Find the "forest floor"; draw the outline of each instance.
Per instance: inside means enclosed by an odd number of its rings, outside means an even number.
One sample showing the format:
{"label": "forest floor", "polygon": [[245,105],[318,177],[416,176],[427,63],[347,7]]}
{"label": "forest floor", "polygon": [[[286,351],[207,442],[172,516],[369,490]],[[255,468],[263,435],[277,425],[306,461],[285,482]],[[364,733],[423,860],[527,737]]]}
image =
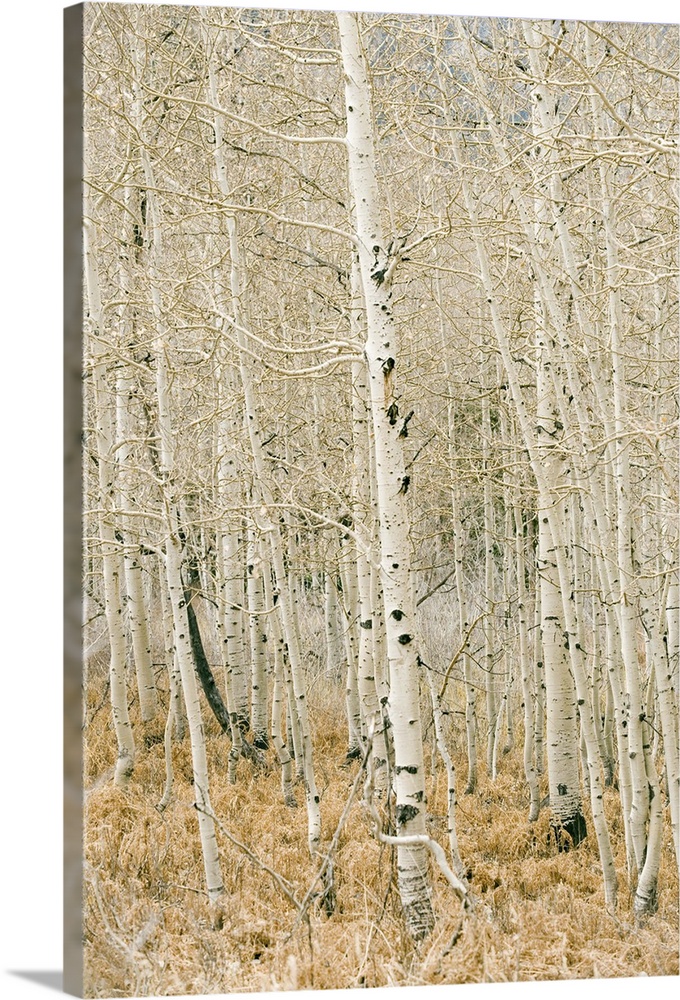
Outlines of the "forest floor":
{"label": "forest floor", "polygon": [[[633,919],[617,791],[606,789],[606,806],[619,877],[619,902],[615,915],[606,911],[597,847],[588,812],[589,838],[569,853],[558,853],[549,836],[549,810],[543,809],[536,824],[528,824],[528,795],[522,769],[521,733],[516,734],[515,747],[502,758],[499,775],[493,784],[480,766],[478,787],[472,795],[459,794],[457,817],[459,846],[477,905],[461,919],[461,907],[445,880],[435,872],[433,900],[437,920],[433,933],[417,947],[410,941],[401,919],[393,849],[375,842],[358,792],[339,837],[333,860],[337,906],[330,917],[313,901],[301,921],[295,901],[303,901],[322,862],[309,858],[304,791],[297,785],[298,809],[284,807],[272,750],[268,774],[241,760],[235,786],[227,782],[228,741],[211,718],[207,722],[212,807],[216,816],[226,896],[218,911],[207,901],[192,788],[189,738],[173,746],[175,781],[172,802],[162,814],[156,808],[164,789],[165,771],[161,718],[141,747],[130,786],[125,792],[113,787],[110,776],[116,751],[103,679],[93,674],[88,685],[85,770],[85,996],[107,997],[590,978],[678,975],[678,880],[668,825],[664,837],[658,911],[639,927]],[[342,685],[320,676],[309,697],[322,816],[322,849],[328,847],[346,805],[360,762],[342,767],[347,746]],[[446,847],[446,776],[441,762],[434,768],[427,744],[429,832]],[[451,735],[461,787],[466,769],[461,735]],[[263,864],[284,880],[284,892]]]}

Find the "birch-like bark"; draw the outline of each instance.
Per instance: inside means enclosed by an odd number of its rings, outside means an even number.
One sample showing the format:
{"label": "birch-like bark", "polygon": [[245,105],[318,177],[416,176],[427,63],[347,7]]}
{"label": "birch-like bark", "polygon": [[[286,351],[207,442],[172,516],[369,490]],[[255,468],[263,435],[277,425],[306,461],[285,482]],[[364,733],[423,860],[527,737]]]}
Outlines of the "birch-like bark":
{"label": "birch-like bark", "polygon": [[251,658],[251,727],[255,746],[261,749],[268,748],[268,689],[267,666],[267,634],[265,630],[264,613],[263,562],[259,553],[258,539],[252,526],[248,528],[247,555],[247,586],[249,617],[249,627]]}
{"label": "birch-like bark", "polygon": [[[158,698],[151,660],[151,646],[139,548],[139,539],[136,531],[129,522],[133,519],[123,516],[121,525],[125,544],[125,585],[127,593],[127,617],[132,647],[142,723],[152,722],[158,710]],[[129,440],[132,436],[129,409],[132,396],[131,378],[120,365],[116,382],[116,412],[117,462],[120,472],[119,493],[123,509],[135,507],[134,488],[131,483],[129,465],[131,458]],[[128,276],[125,268],[121,266],[121,283],[126,291]],[[124,307],[120,307],[119,316],[120,326],[125,327]]]}
{"label": "birch-like bark", "polygon": [[377,555],[380,549],[379,525],[380,521],[377,491],[377,484],[372,422],[369,418],[367,425],[369,444],[368,451],[369,459],[370,493],[371,516],[370,535],[371,557],[370,564],[371,584],[370,588],[373,619],[372,633],[375,682],[382,713],[382,735],[389,760],[392,761],[393,755],[390,742],[389,721],[387,713],[387,706],[389,695],[389,673],[387,657],[387,643],[384,613],[384,598],[381,577],[381,570]]}
{"label": "birch-like bark", "polygon": [[346,762],[361,757],[361,740],[366,735],[362,731],[362,724],[358,685],[358,657],[359,643],[357,622],[359,617],[356,572],[356,562],[352,558],[351,544],[347,535],[340,542],[339,572],[342,586],[342,598],[341,603],[344,625],[343,634],[347,665],[345,698],[348,728],[348,746]]}
{"label": "birch-like bark", "polygon": [[[256,478],[263,503],[260,513],[258,526],[268,539],[275,580],[275,595],[287,648],[295,712],[293,718],[300,726],[300,745],[295,766],[301,768],[304,778],[308,820],[308,840],[310,852],[314,855],[318,849],[321,831],[320,800],[317,790],[313,766],[313,756],[304,671],[285,565],[283,541],[280,526],[268,515],[268,508],[274,504],[262,444],[263,437],[260,427],[249,360],[246,353],[243,328],[237,316],[240,373],[246,402],[246,416]],[[232,292],[234,305],[239,305],[241,297],[240,261],[235,218],[231,216],[227,218],[232,266]]]}
{"label": "birch-like bark", "polygon": [[[567,509],[565,499],[568,487],[565,459],[561,445],[563,425],[557,412],[551,368],[555,364],[554,344],[540,286],[536,282],[534,297],[536,360],[536,415],[535,448],[537,460],[542,468],[547,489],[539,492],[537,511],[538,518],[537,563],[540,584],[542,660],[545,680],[547,708],[547,756],[551,809],[557,841],[562,828],[576,845],[587,834],[582,809],[578,760],[579,744],[575,685],[569,667],[569,658],[558,564],[560,539],[567,536]],[[547,164],[546,142],[550,141],[549,128],[533,117],[532,129],[537,141],[534,153],[537,192],[534,199],[536,257],[547,267],[554,253],[552,230],[543,175]],[[540,83],[534,90],[536,100],[541,106],[546,96]],[[559,533],[552,530],[551,521]]]}
{"label": "birch-like bark", "polygon": [[[210,800],[205,735],[190,639],[183,582],[181,572],[183,555],[179,517],[179,497],[175,495],[174,431],[172,423],[167,356],[168,334],[162,303],[158,275],[158,262],[162,252],[162,237],[156,191],[157,185],[149,152],[142,140],[140,151],[147,193],[151,237],[147,265],[156,335],[155,348],[159,443],[159,463],[166,520],[165,561],[168,589],[172,608],[174,636],[184,696],[191,746],[194,789],[207,892],[211,902],[217,901],[224,892],[215,828]],[[135,67],[133,117],[140,140],[144,133],[140,68],[144,60],[142,28],[138,32],[138,48],[132,52]]]}
{"label": "birch-like bark", "polygon": [[455,764],[448,748],[443,723],[443,711],[440,697],[436,689],[432,673],[428,668],[426,672],[432,702],[433,718],[437,748],[445,766],[447,778],[447,831],[449,842],[449,849],[454,871],[461,880],[465,880],[467,870],[461,859],[458,843],[455,811],[456,807],[456,779]]}
{"label": "birch-like bark", "polygon": [[[477,685],[475,681],[473,660],[469,653],[469,621],[463,562],[463,527],[460,509],[460,486],[455,482],[451,487],[451,504],[456,593],[458,610],[458,622],[461,640],[464,645],[461,655],[465,690],[465,716],[468,769],[465,794],[473,794],[477,784],[477,719],[476,715]],[[453,467],[455,440],[453,415],[450,404],[448,410],[449,442],[449,459]]]}
{"label": "birch-like bark", "polygon": [[225,676],[225,684],[230,711],[234,723],[243,733],[249,729],[249,709],[245,645],[244,641],[243,608],[245,603],[243,545],[238,529],[230,525],[221,534],[222,573],[224,600],[222,612],[222,624]]}
{"label": "birch-like bark", "polygon": [[[155,717],[158,710],[158,700],[153,670],[146,604],[144,599],[140,548],[136,530],[130,523],[133,519],[122,515],[121,526],[125,543],[125,576],[127,596],[127,614],[135,667],[142,724],[150,723]],[[134,436],[131,429],[130,405],[133,398],[133,383],[125,365],[118,366],[116,391],[117,461],[120,471],[120,487],[121,505],[125,510],[136,506],[135,492],[130,475],[131,448],[128,442]],[[132,339],[131,323],[128,314],[132,291],[130,270],[126,255],[122,253],[119,265],[120,282],[126,301],[117,310],[121,333],[120,340],[121,347],[126,348]],[[132,200],[129,185],[125,186],[125,204],[129,208]],[[121,242],[126,245],[128,234],[125,230]]]}
{"label": "birch-like bark", "polygon": [[540,625],[541,621],[541,598],[540,581],[537,566],[537,537],[533,537],[534,567],[535,567],[534,580],[533,650],[534,670],[534,684],[536,696],[534,719],[534,738],[536,767],[538,775],[543,775],[545,768],[545,720],[546,716],[545,705],[546,697],[544,664]]}
{"label": "birch-like bark", "polygon": [[268,614],[274,661],[274,681],[272,694],[271,739],[277,755],[281,769],[282,794],[285,805],[291,808],[298,807],[293,788],[293,758],[284,738],[284,721],[286,713],[287,693],[285,671],[285,643],[278,615],[274,612],[274,599],[271,574],[268,567],[263,576],[265,602]]}
{"label": "birch-like bark", "polygon": [[[645,825],[649,806],[644,759],[642,751],[641,704],[635,644],[635,605],[633,588],[631,525],[628,489],[628,456],[629,440],[626,436],[623,420],[625,395],[624,360],[620,345],[621,332],[620,285],[612,204],[604,178],[604,164],[599,161],[602,185],[600,210],[603,218],[609,287],[609,316],[614,406],[613,433],[609,434],[615,496],[615,533],[617,557],[615,566],[607,566],[618,618],[621,656],[624,664],[626,689],[626,723],[631,781],[630,809],[628,813],[628,839],[632,846],[638,870],[644,857]],[[550,174],[549,189],[553,229],[564,269],[569,278],[575,312],[583,330],[590,328],[580,289],[574,251],[570,234],[560,171],[555,164]],[[555,115],[556,103],[546,84],[540,83],[533,88],[537,122],[548,145],[548,158],[557,156],[554,138],[559,123]],[[548,48],[537,25],[525,21],[524,30],[529,49],[529,60],[534,80],[544,81]],[[602,379],[595,377],[594,384],[605,421],[612,431],[608,402],[604,397]],[[558,312],[553,297],[547,300],[553,316]],[[600,115],[593,104],[594,124],[599,128]]]}
{"label": "birch-like bark", "polygon": [[[205,737],[190,638],[183,582],[181,577],[182,547],[177,509],[179,503],[172,493],[173,457],[173,435],[168,387],[167,364],[165,358],[165,344],[160,334],[164,326],[157,287],[153,280],[153,268],[150,268],[155,318],[160,333],[156,344],[156,362],[159,428],[161,443],[161,469],[164,485],[164,504],[168,520],[165,547],[165,558],[168,589],[172,608],[175,644],[182,684],[191,744],[194,789],[208,897],[215,902],[224,892],[210,798]],[[150,190],[154,187],[152,173],[147,154],[143,151],[147,185]],[[159,227],[155,224],[155,247],[159,246]]]}
{"label": "birch-like bark", "polygon": [[[295,712],[291,713],[293,726],[298,723],[300,744],[297,752],[296,765],[304,775],[308,822],[308,842],[311,854],[315,854],[319,846],[321,823],[318,794],[314,775],[311,736],[307,706],[305,678],[285,566],[283,541],[280,528],[268,514],[273,498],[262,443],[263,439],[256,402],[250,360],[248,356],[243,321],[247,314],[244,304],[244,288],[236,219],[234,213],[227,213],[225,220],[229,243],[231,300],[232,314],[227,317],[216,307],[219,316],[234,326],[239,352],[239,369],[245,400],[246,421],[258,491],[262,501],[258,527],[268,540],[275,580],[275,597],[286,642]],[[215,145],[214,152],[218,185],[225,199],[230,197],[227,162],[221,116],[216,114],[212,122],[215,132]],[[220,107],[213,61],[208,58],[208,84],[210,99],[214,107]],[[204,41],[208,33],[204,27]]]}
{"label": "birch-like bark", "polygon": [[534,762],[535,723],[534,716],[534,700],[532,680],[531,657],[527,613],[526,566],[524,527],[521,508],[517,505],[513,507],[516,570],[517,578],[517,598],[519,641],[519,650],[524,721],[523,763],[530,794],[529,823],[538,820],[540,805],[540,790],[537,769]]}
{"label": "birch-like bark", "polygon": [[[555,603],[555,612],[560,607],[553,589],[568,595],[571,591],[565,556],[565,543],[562,534],[564,519],[556,516],[554,506],[550,499],[551,480],[546,474],[536,440],[536,433],[527,411],[515,360],[511,351],[508,334],[499,311],[491,276],[487,254],[481,235],[476,209],[465,174],[461,172],[461,185],[479,262],[481,277],[489,305],[494,330],[507,376],[510,393],[538,488],[539,527],[542,518],[547,525],[553,544],[552,551],[542,553],[539,542],[538,562],[550,555],[557,572],[550,589],[546,588],[549,599]],[[585,711],[581,717],[588,738],[591,791],[591,804],[604,876],[606,901],[613,905],[616,899],[617,883],[607,825],[604,817],[596,738],[592,714]],[[586,704],[587,688],[581,651],[575,650],[577,630],[569,600],[562,602],[561,612],[564,616],[571,663],[580,703]],[[458,139],[454,131],[451,136],[451,144],[459,170],[463,165]],[[555,617],[542,609],[542,620],[551,624]],[[573,751],[578,772],[577,743],[574,736]],[[569,786],[557,789],[558,793],[569,792]],[[583,824],[582,813],[578,825]]]}
{"label": "birch-like bark", "polygon": [[486,764],[489,775],[495,780],[496,745],[498,730],[499,705],[496,687],[494,642],[495,638],[494,549],[494,517],[489,468],[491,429],[489,399],[486,391],[482,398],[482,465],[484,470],[483,493],[485,568],[484,579],[484,603],[485,613],[483,630],[484,634],[484,646],[483,663],[488,727]]}
{"label": "birch-like bark", "polygon": [[154,719],[158,710],[158,699],[152,664],[151,646],[143,588],[142,570],[138,554],[138,546],[134,546],[137,552],[131,551],[130,533],[126,532],[128,542],[125,560],[125,576],[126,580],[128,621],[133,651],[142,722],[147,723]]}
{"label": "birch-like bark", "polygon": [[[633,539],[630,500],[630,439],[627,434],[626,416],[625,349],[623,342],[623,314],[620,293],[621,278],[618,257],[615,210],[614,202],[610,195],[607,168],[600,159],[598,166],[606,261],[606,278],[608,285],[609,326],[614,407],[613,476],[616,499],[615,520],[617,558],[614,570],[622,657],[624,666],[629,713],[628,718],[628,750],[631,777],[630,834],[638,871],[642,869],[646,852],[646,824],[649,814],[649,796],[644,744],[642,704],[636,644],[636,619],[635,608],[637,593],[633,563]],[[590,102],[596,131],[605,139],[607,132],[599,96],[591,87]],[[592,62],[591,33],[586,31],[586,60]],[[560,233],[566,257],[567,253],[568,233]]]}
{"label": "birch-like bark", "polygon": [[[249,710],[246,680],[246,661],[243,637],[244,570],[240,535],[236,523],[220,521],[216,526],[216,588],[218,603],[216,623],[219,638],[224,686],[232,744],[228,760],[228,777],[231,784],[236,783],[236,769],[245,747],[244,733],[249,729]],[[215,471],[215,490],[218,502],[225,508],[243,501],[241,467],[236,445],[241,413],[239,406],[233,406],[238,394],[225,365],[219,365],[216,371],[216,392],[220,417],[214,429]],[[217,275],[215,282],[218,296],[222,297],[222,284]],[[228,415],[225,411],[230,407],[232,412]]]}
{"label": "birch-like bark", "polygon": [[83,234],[85,279],[90,317],[93,359],[92,368],[98,461],[98,474],[101,511],[98,516],[105,600],[105,611],[110,641],[110,659],[109,670],[112,717],[118,751],[114,774],[114,784],[123,788],[128,785],[133,771],[135,755],[134,739],[129,714],[126,675],[126,638],[124,625],[122,583],[124,576],[124,565],[121,546],[116,537],[110,511],[116,496],[116,466],[114,452],[115,439],[112,415],[112,395],[106,383],[106,364],[101,344],[103,334],[99,276],[95,256],[96,230],[91,207],[87,207]]}
{"label": "birch-like bark", "polygon": [[[207,892],[211,901],[217,901],[224,891],[214,824],[209,795],[209,782],[204,728],[189,635],[189,629],[181,574],[182,548],[179,536],[179,525],[171,497],[166,498],[170,520],[166,544],[166,571],[173,616],[175,640],[184,694],[191,746],[194,790],[203,858]],[[170,435],[167,387],[164,377],[164,364],[157,357],[157,370],[161,371],[159,382],[159,420]],[[164,473],[168,477],[171,466],[164,465]]]}
{"label": "birch-like bark", "polygon": [[677,540],[674,547],[669,546],[664,553],[666,571],[670,574],[669,586],[666,605],[667,625],[667,635],[668,675],[670,684],[675,693],[676,703],[676,717],[677,715],[677,700],[680,687],[680,572],[678,568],[678,547]]}
{"label": "birch-like bark", "polygon": [[[375,650],[373,638],[374,618],[372,601],[374,594],[371,571],[372,553],[371,541],[372,533],[365,522],[371,519],[369,449],[367,392],[365,366],[361,361],[352,364],[352,407],[354,452],[353,501],[353,518],[355,537],[358,543],[355,548],[358,601],[359,646],[358,659],[358,690],[363,732],[373,732],[373,737],[369,751],[373,758],[374,787],[379,794],[383,794],[387,786],[387,753],[382,715],[377,692]],[[359,277],[357,273],[353,283],[355,290],[355,303],[360,300],[358,281]],[[358,311],[356,304],[353,313]]]}
{"label": "birch-like bark", "polygon": [[[396,247],[385,245],[381,227],[369,85],[356,14],[337,14],[345,82],[349,180],[356,221],[357,248],[366,310],[366,341],[365,345],[376,460],[377,497],[380,515],[381,560],[390,684],[389,711],[394,744],[398,871],[399,890],[407,926],[414,939],[424,938],[434,926],[426,848],[412,837],[425,837],[425,779],[418,693],[418,659],[412,589],[410,575],[409,524],[405,497],[410,481],[405,471],[402,445],[403,415],[400,422],[394,382],[398,365],[397,334],[392,308],[392,275],[397,262]],[[408,838],[408,844],[399,844],[400,837]]]}
{"label": "birch-like bark", "polygon": [[159,581],[159,591],[163,626],[165,659],[168,672],[170,695],[169,714],[173,717],[175,738],[180,741],[184,738],[186,723],[182,694],[181,679],[173,635],[173,627],[172,608],[168,591],[164,564],[162,560],[158,563]]}
{"label": "birch-like bark", "polygon": [[[615,764],[612,735],[614,722],[613,717],[613,702],[611,688],[603,669],[602,638],[605,633],[605,621],[601,603],[596,587],[597,575],[596,556],[591,551],[591,579],[593,628],[592,647],[592,701],[601,759],[604,771],[605,786],[611,786],[614,780]],[[604,677],[605,691],[601,691]],[[604,711],[602,704],[604,693]]]}
{"label": "birch-like bark", "polygon": [[[313,757],[304,671],[285,566],[283,541],[280,526],[268,515],[268,508],[273,507],[273,497],[262,444],[263,437],[256,405],[254,387],[241,319],[242,284],[240,259],[235,216],[229,215],[226,221],[229,238],[231,266],[232,305],[239,349],[239,367],[246,405],[246,419],[256,479],[263,503],[259,516],[259,529],[268,539],[275,581],[275,595],[287,648],[295,709],[294,719],[300,724],[300,744],[296,765],[300,767],[304,776],[308,821],[308,841],[311,854],[315,854],[319,846],[321,823],[318,795],[313,766]],[[214,153],[219,160],[224,154],[224,146],[218,145]],[[214,88],[214,80],[211,75],[211,88]]]}
{"label": "birch-like bark", "polygon": [[[669,661],[668,623],[665,608],[668,598],[660,600],[660,607],[653,609],[651,600],[643,592],[641,604],[641,616],[645,628],[647,653],[650,670],[648,699],[645,711],[645,729],[654,731],[655,747],[651,750],[647,747],[646,769],[649,781],[650,769],[654,770],[655,749],[659,736],[663,735],[663,756],[672,835],[677,862],[680,866],[680,852],[678,842],[678,791],[680,784],[680,757],[678,727],[677,697],[672,685],[672,674]],[[648,861],[649,848],[644,862],[647,869],[645,898],[653,898],[649,888],[650,868]],[[657,805],[654,801],[654,788],[658,786],[658,777],[656,786],[650,781],[650,807],[653,812]],[[658,705],[658,721],[654,726],[654,694]],[[649,841],[652,834],[650,814]]]}
{"label": "birch-like bark", "polygon": [[[514,661],[512,648],[511,623],[513,619],[513,591],[514,587],[513,576],[517,571],[515,555],[511,541],[515,533],[513,508],[510,490],[506,487],[504,499],[505,517],[503,555],[503,633],[502,637],[504,672],[504,689],[505,739],[502,750],[503,754],[509,754],[514,746],[514,715],[513,692],[515,681]],[[501,447],[507,450],[510,446],[507,414],[503,406],[500,411]],[[499,371],[498,380],[502,380]]]}
{"label": "birch-like bark", "polygon": [[335,567],[331,564],[327,566],[324,575],[324,620],[327,654],[326,667],[329,677],[336,677],[341,669],[344,657],[341,635],[338,620],[339,609],[336,585],[334,579],[337,574]]}
{"label": "birch-like bark", "polygon": [[[639,876],[633,903],[633,909],[637,919],[642,920],[657,910],[657,890],[660,867],[663,830],[663,806],[660,788],[650,744],[652,728],[648,721],[652,713],[651,706],[646,713],[646,719],[643,723],[645,765],[650,799],[649,811],[650,815],[645,857]],[[650,679],[650,690],[653,690],[653,675]]]}

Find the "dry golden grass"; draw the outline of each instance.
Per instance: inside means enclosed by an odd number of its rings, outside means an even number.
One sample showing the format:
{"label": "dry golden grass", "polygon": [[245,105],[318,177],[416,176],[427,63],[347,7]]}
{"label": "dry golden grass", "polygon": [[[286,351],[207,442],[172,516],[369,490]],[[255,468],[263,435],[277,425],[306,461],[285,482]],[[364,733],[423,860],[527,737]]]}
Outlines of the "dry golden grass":
{"label": "dry golden grass", "polygon": [[[527,823],[527,801],[519,751],[504,756],[495,785],[481,773],[478,791],[459,800],[458,829],[461,854],[469,868],[477,905],[461,926],[460,907],[442,878],[435,876],[434,903],[438,921],[434,932],[418,949],[409,941],[401,921],[392,850],[373,840],[359,801],[353,804],[334,856],[337,909],[330,919],[313,903],[304,921],[296,925],[297,909],[270,877],[219,831],[227,900],[218,916],[203,892],[202,863],[192,791],[189,741],[174,745],[175,784],[172,803],[162,815],[154,808],[162,793],[165,776],[162,743],[141,747],[130,788],[123,793],[104,780],[113,765],[115,750],[107,703],[97,712],[104,688],[95,675],[88,686],[88,722],[86,738],[86,859],[85,928],[86,996],[102,997],[411,985],[678,974],[678,881],[669,835],[664,847],[658,912],[642,928],[634,925],[625,871],[625,855],[615,790],[607,790],[607,802],[620,882],[620,902],[615,916],[606,912],[594,835],[570,854],[557,854],[549,841],[549,816],[544,809],[536,825]],[[255,774],[249,762],[240,761],[236,786],[226,782],[229,743],[208,720],[212,805],[220,824],[291,885],[302,901],[319,866],[309,858],[303,791],[298,785],[298,809],[283,806],[277,769]],[[325,845],[331,841],[359,764],[341,768],[346,743],[341,690],[324,679],[313,687],[310,700]],[[431,833],[445,845],[445,778],[441,766],[428,780]]]}

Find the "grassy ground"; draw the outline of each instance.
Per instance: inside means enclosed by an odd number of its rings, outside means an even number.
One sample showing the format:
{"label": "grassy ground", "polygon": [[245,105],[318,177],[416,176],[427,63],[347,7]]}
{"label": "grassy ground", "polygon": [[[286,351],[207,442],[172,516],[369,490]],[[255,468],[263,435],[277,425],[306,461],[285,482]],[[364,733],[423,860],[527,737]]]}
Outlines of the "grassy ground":
{"label": "grassy ground", "polygon": [[[358,795],[339,838],[334,863],[337,906],[330,919],[314,902],[301,922],[296,907],[261,864],[285,879],[299,902],[306,896],[319,864],[308,857],[303,791],[298,784],[298,809],[283,806],[277,768],[258,774],[248,762],[240,761],[236,786],[227,783],[228,740],[208,721],[212,805],[221,827],[218,833],[227,898],[217,913],[203,893],[202,865],[193,800],[189,740],[174,746],[175,783],[172,803],[162,815],[156,809],[166,779],[162,744],[151,740],[162,732],[163,720],[140,752],[131,785],[124,793],[110,785],[115,747],[103,682],[94,672],[88,691],[88,723],[86,727],[86,886],[85,915],[86,996],[103,997],[511,981],[678,974],[678,882],[669,830],[665,834],[658,912],[642,927],[634,926],[616,790],[607,790],[607,805],[620,882],[620,900],[616,915],[606,912],[594,833],[575,851],[558,855],[549,841],[549,817],[544,809],[535,825],[527,824],[527,798],[519,749],[503,757],[500,775],[493,785],[481,772],[477,792],[460,798],[457,816],[460,849],[478,905],[461,923],[460,907],[444,880],[435,875],[434,900],[437,922],[433,935],[415,949],[401,924],[393,852],[373,840]],[[311,689],[310,703],[325,846],[334,834],[359,765],[341,767],[346,747],[341,687],[323,679]],[[430,766],[428,789],[431,833],[445,846],[445,773]],[[251,856],[235,845],[227,833],[248,847]],[[459,755],[455,763],[464,775],[466,761]]]}

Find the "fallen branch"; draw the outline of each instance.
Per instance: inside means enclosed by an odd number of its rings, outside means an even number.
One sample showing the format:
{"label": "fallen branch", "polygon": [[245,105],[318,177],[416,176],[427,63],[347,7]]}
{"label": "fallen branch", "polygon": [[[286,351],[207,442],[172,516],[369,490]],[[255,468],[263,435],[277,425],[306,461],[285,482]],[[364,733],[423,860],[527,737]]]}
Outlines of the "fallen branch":
{"label": "fallen branch", "polygon": [[375,835],[380,842],[396,847],[422,845],[429,850],[440,870],[462,903],[464,909],[472,908],[472,898],[467,887],[463,881],[456,876],[447,862],[445,853],[441,845],[426,834],[417,834],[402,836],[389,835],[382,831],[380,817],[373,802],[373,777],[371,760],[367,762],[363,804],[373,822]]}

